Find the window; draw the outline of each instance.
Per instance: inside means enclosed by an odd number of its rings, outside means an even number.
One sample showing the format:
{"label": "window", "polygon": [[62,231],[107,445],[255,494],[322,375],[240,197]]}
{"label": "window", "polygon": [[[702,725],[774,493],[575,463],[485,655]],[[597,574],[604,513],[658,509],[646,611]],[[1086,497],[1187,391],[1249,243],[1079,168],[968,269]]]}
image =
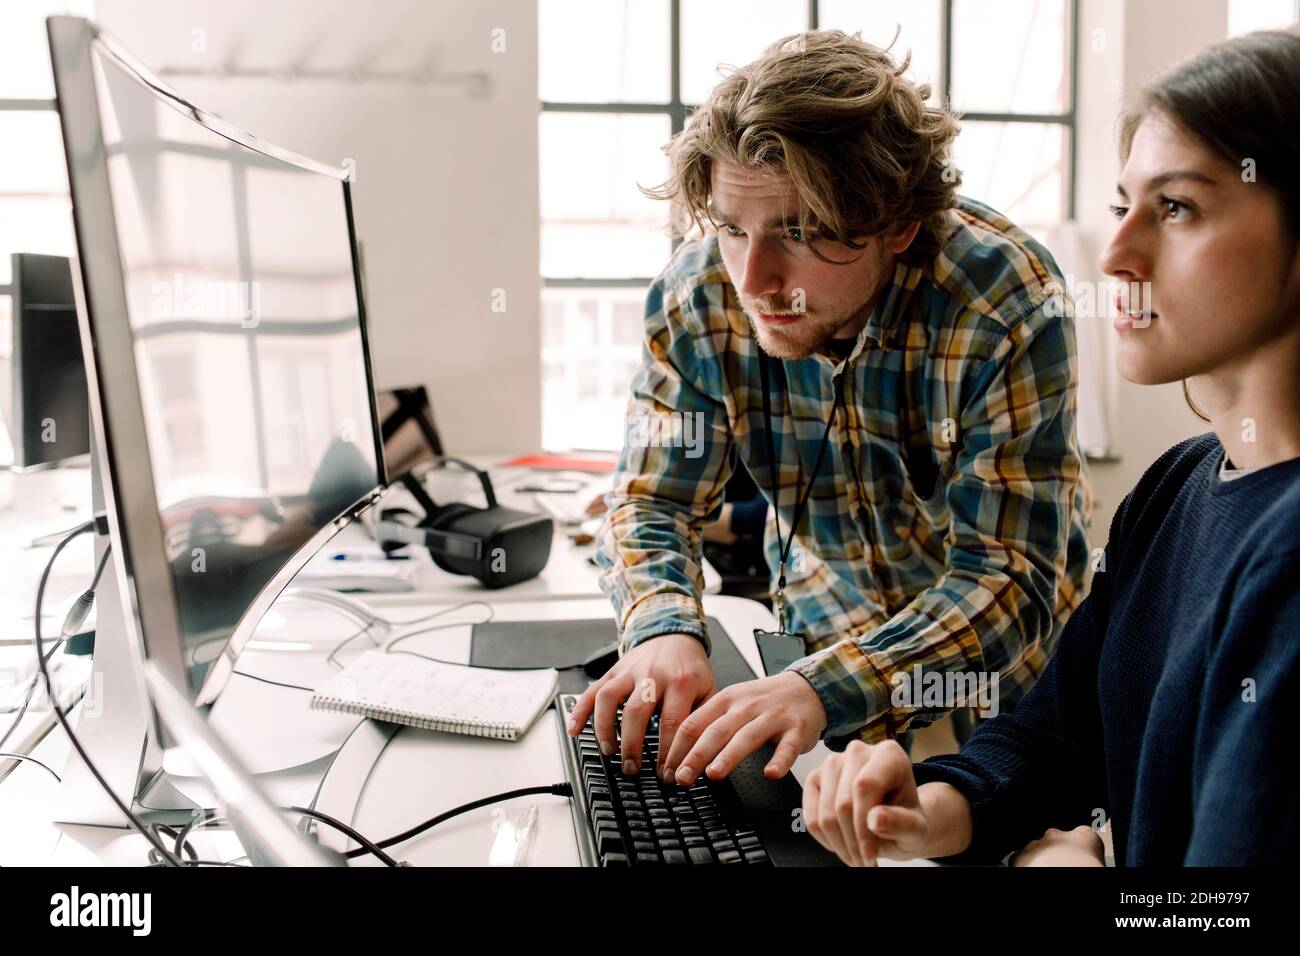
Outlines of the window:
{"label": "window", "polygon": [[743,65],[780,37],[812,28],[838,28],[884,46],[896,38],[895,53],[911,52],[910,76],[931,84],[931,101],[951,103],[964,114],[954,157],[963,173],[963,193],[988,203],[1026,227],[1049,227],[1073,217],[1075,0],[539,0],[540,162],[543,300],[543,445],[550,448],[620,448],[629,385],[639,363],[642,307],[647,286],[671,256],[667,205],[641,196],[637,186],[659,185],[668,175],[662,148],[719,79],[718,64]]}
{"label": "window", "polygon": [[1258,30],[1286,28],[1300,22],[1300,0],[1228,0],[1228,35],[1233,36]]}

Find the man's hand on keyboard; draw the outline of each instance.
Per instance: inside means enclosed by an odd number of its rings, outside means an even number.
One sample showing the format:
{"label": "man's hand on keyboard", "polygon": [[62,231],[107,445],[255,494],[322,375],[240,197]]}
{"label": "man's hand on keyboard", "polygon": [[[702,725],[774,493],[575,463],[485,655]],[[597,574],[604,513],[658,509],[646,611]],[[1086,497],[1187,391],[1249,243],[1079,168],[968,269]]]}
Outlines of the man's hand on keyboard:
{"label": "man's hand on keyboard", "polygon": [[614,756],[620,736],[615,732],[618,707],[623,707],[621,731],[621,762],[625,774],[640,772],[646,728],[655,712],[659,710],[659,767],[680,726],[698,703],[709,698],[715,688],[714,675],[705,649],[697,637],[681,634],[668,634],[647,640],[628,651],[605,675],[588,687],[576,702],[567,727],[570,736],[577,736],[592,715],[598,745],[607,757]]}
{"label": "man's hand on keyboard", "polygon": [[774,676],[732,685],[714,696],[685,720],[677,731],[670,749],[662,743],[661,747],[668,755],[662,759],[665,780],[671,771],[680,785],[690,786],[703,770],[710,779],[723,779],[748,756],[768,742],[776,743],[775,753],[763,771],[768,778],[776,779],[788,772],[798,756],[815,746],[828,721],[820,698],[806,679],[796,673],[786,672]]}

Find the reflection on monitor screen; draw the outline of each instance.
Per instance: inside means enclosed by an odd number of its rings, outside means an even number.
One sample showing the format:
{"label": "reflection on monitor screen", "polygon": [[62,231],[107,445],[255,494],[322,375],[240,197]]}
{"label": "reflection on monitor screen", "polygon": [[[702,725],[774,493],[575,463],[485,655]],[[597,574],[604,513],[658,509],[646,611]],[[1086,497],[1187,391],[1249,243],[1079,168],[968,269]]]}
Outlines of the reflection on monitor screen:
{"label": "reflection on monitor screen", "polygon": [[316,532],[381,483],[344,185],[339,179],[251,148],[218,133],[174,101],[154,90],[97,41],[92,56],[132,344],[164,548],[176,596],[191,685],[196,688],[255,597]]}

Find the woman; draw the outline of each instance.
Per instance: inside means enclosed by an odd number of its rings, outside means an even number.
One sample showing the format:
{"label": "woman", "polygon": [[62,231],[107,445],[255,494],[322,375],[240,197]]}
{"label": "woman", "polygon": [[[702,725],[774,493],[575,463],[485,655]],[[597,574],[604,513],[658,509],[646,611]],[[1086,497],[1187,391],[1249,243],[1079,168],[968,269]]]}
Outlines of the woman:
{"label": "woman", "polygon": [[1135,294],[1120,296],[1118,367],[1131,382],[1151,384],[1189,380],[1213,432],[1172,447],[1150,468],[1114,516],[1103,566],[1041,679],[1015,710],[984,723],[960,753],[912,765],[898,744],[856,745],[824,762],[808,779],[803,804],[809,832],[849,863],[870,865],[877,858],[951,857],[955,862],[994,863],[1021,849],[1015,863],[1103,864],[1098,827],[1109,820],[1118,865],[1233,865],[1293,862],[1300,847],[1300,765],[1293,757],[1300,693],[1300,200],[1300,32],[1263,32],[1220,43],[1156,83],[1122,123],[1117,231],[1099,264]]}

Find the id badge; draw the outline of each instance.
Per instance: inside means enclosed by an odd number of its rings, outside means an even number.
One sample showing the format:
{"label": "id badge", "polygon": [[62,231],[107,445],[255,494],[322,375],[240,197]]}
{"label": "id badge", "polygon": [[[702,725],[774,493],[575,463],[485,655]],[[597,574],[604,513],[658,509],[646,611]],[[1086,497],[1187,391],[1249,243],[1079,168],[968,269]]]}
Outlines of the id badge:
{"label": "id badge", "polygon": [[756,629],[753,632],[766,675],[771,676],[781,673],[793,662],[807,655],[804,639],[799,635],[780,631],[767,631]]}

